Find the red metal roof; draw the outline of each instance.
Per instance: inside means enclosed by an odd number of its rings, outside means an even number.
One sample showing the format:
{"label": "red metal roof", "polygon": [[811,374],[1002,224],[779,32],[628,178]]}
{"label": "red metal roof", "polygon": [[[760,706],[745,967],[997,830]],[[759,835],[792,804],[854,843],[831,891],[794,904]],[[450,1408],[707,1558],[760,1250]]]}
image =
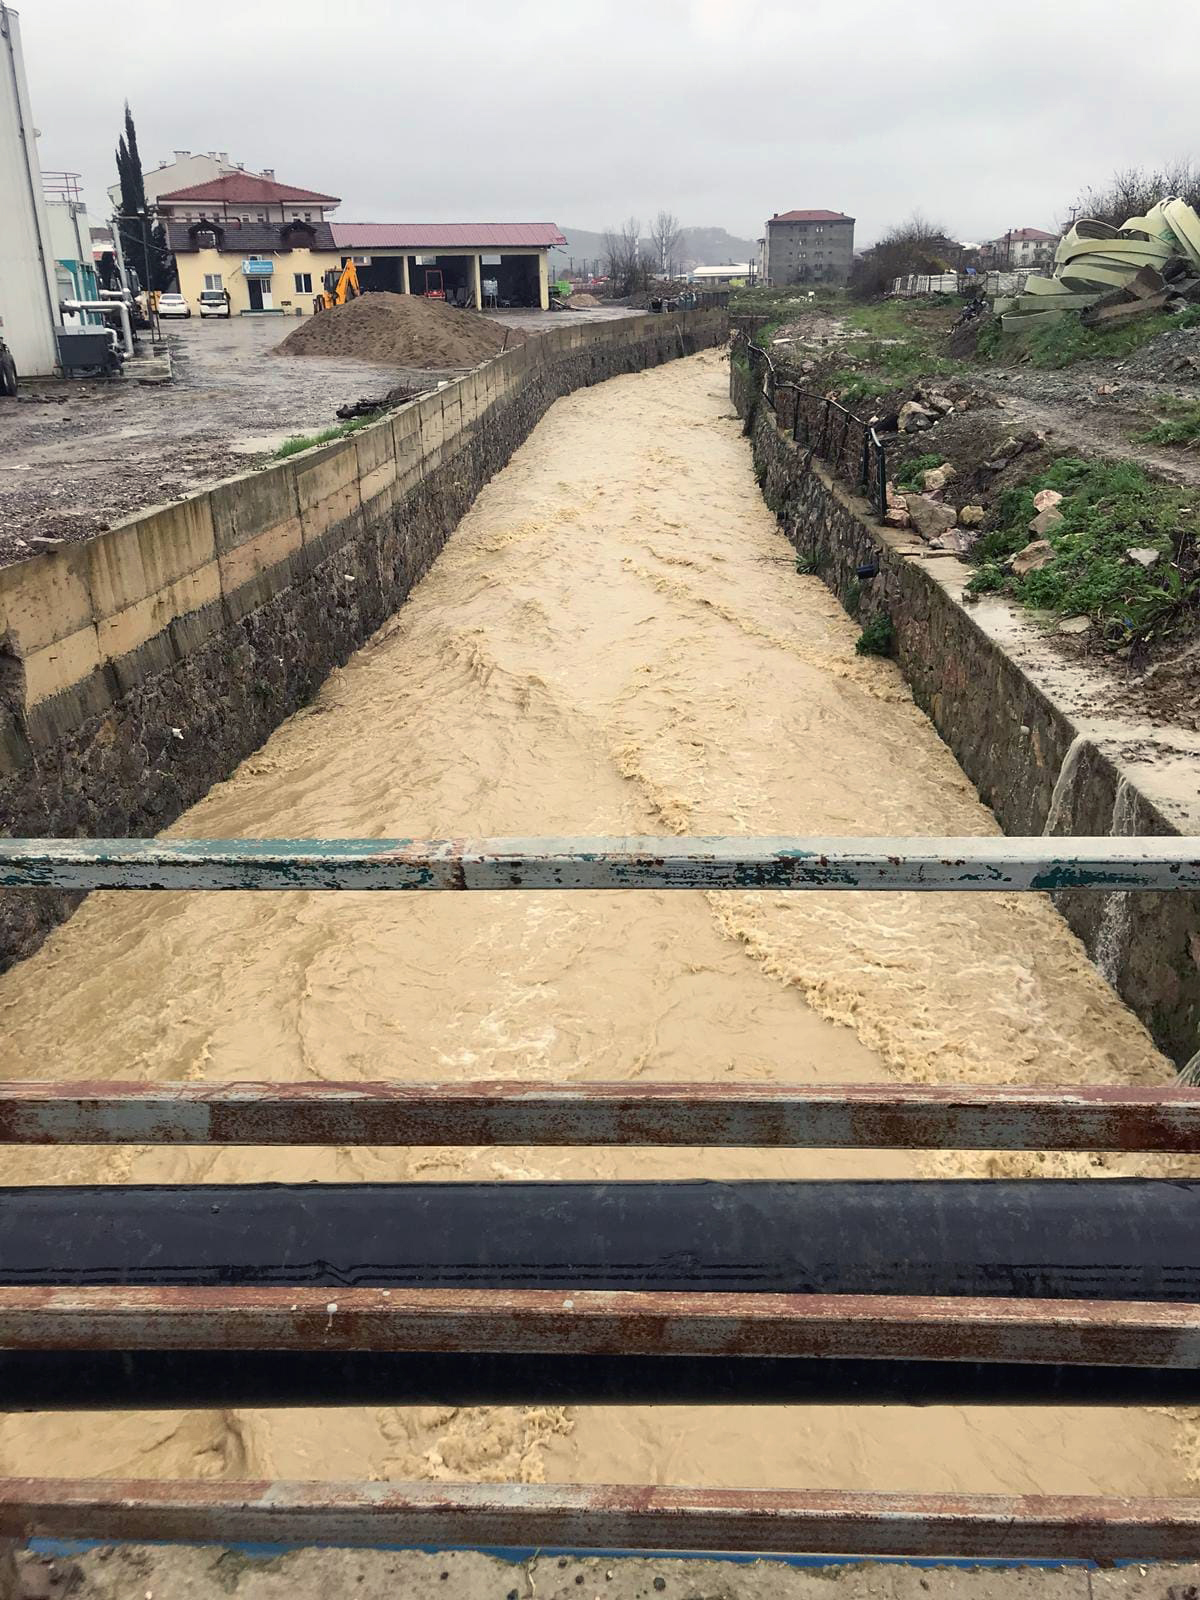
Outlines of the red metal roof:
{"label": "red metal roof", "polygon": [[448,251],[458,248],[544,248],[568,242],[556,225],[548,223],[358,223],[332,222],[331,226],[337,248],[349,250],[361,250],[394,248],[419,250],[443,248]]}
{"label": "red metal roof", "polygon": [[247,173],[234,173],[194,186],[158,196],[159,202],[209,202],[235,204],[274,203],[316,203],[333,206],[340,203],[336,197],[288,185]]}
{"label": "red metal roof", "polygon": [[844,214],[826,210],[817,209],[813,210],[793,210],[773,216],[769,221],[794,222],[820,222],[853,221],[854,219]]}

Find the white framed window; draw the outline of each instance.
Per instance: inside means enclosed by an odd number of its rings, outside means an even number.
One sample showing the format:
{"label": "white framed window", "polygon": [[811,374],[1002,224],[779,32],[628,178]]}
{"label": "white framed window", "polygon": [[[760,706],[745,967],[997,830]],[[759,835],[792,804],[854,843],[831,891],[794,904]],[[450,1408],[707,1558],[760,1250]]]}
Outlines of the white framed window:
{"label": "white framed window", "polygon": [[205,274],[204,281],[204,285],[205,291],[211,291],[220,292],[223,288],[223,279],[222,274],[218,273]]}
{"label": "white framed window", "polygon": [[299,294],[312,294],[312,278],[310,273],[294,273],[295,288],[295,292]]}
{"label": "white framed window", "polygon": [[304,213],[304,221],[312,221],[312,214],[309,210]]}
{"label": "white framed window", "polygon": [[260,224],[266,221],[266,216],[264,212],[258,212],[256,218],[256,219]]}

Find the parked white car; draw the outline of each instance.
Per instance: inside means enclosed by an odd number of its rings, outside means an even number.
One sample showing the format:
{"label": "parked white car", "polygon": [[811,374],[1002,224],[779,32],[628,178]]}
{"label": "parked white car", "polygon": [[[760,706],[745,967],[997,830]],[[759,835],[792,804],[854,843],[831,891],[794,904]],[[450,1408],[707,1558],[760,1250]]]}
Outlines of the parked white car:
{"label": "parked white car", "polygon": [[192,314],[191,308],[185,297],[179,293],[160,293],[157,309],[160,318],[173,317],[181,317],[190,318]]}
{"label": "parked white car", "polygon": [[202,292],[199,298],[199,313],[201,318],[210,317],[216,317],[229,318],[231,314],[229,301],[224,291],[209,291]]}

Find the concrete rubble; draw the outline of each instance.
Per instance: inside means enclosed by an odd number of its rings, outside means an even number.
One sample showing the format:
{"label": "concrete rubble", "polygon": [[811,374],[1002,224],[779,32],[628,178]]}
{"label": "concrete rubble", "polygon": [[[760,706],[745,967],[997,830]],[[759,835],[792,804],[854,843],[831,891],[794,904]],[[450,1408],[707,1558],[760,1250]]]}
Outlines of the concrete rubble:
{"label": "concrete rubble", "polygon": [[1167,198],[1142,216],[1130,217],[1120,229],[1095,219],[1079,219],[1063,237],[1056,250],[1053,276],[1030,276],[1020,295],[994,301],[1005,332],[1029,327],[1074,311],[1088,327],[1119,326],[1139,318],[1200,303],[1200,214],[1179,198]]}

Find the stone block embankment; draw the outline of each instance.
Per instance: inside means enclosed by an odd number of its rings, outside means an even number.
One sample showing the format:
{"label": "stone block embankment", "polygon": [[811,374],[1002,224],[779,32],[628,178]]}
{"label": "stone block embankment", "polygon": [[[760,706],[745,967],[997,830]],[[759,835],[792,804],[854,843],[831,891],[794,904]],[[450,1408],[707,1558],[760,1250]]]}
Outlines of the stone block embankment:
{"label": "stone block embankment", "polygon": [[[895,656],[915,696],[1007,834],[1088,836],[1200,834],[1196,784],[1177,781],[1182,764],[1195,770],[1196,754],[1181,760],[1175,745],[1134,717],[1092,715],[1108,684],[1085,668],[1067,667],[1037,627],[1000,600],[968,606],[961,599],[967,572],[954,557],[911,554],[912,536],[879,526],[867,501],[848,491],[779,428],[746,366],[731,363],[731,397],[746,425],[763,494],[792,544],[857,620],[886,611],[895,629]],[[1057,906],[1104,972],[1165,1053],[1182,1065],[1200,1048],[1200,898],[1192,894],[1101,894],[1071,890],[1054,896]]]}
{"label": "stone block embankment", "polygon": [[[554,400],[578,388],[723,343],[729,334],[724,310],[706,310],[561,327],[520,346],[350,436],[133,519],[87,543],[67,546],[0,571],[0,825],[11,837],[153,835],[229,774],[397,609],[437,555],[483,484],[507,462]],[[0,893],[0,969],[33,950],[77,898],[48,890]]]}

